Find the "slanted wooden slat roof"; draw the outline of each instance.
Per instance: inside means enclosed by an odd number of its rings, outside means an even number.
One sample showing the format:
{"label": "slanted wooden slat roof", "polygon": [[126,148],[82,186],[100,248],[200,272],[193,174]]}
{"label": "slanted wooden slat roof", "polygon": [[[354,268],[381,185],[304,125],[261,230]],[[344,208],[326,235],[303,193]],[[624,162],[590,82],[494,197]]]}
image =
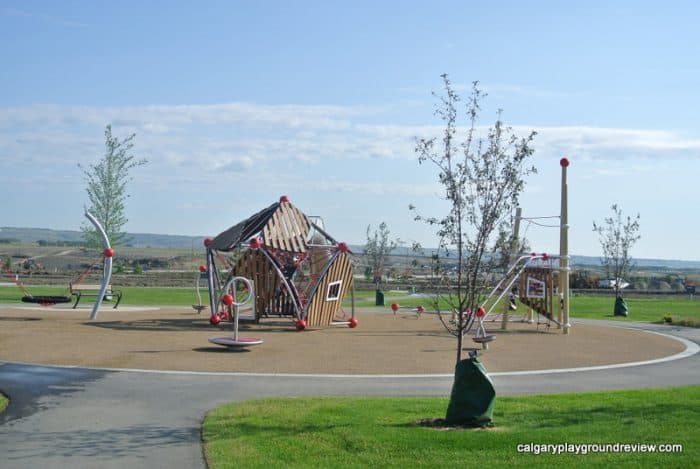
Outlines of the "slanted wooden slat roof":
{"label": "slanted wooden slat roof", "polygon": [[294,252],[305,252],[307,249],[306,243],[310,227],[310,222],[307,216],[289,202],[282,202],[272,216],[263,231],[263,243],[275,249],[279,249]]}
{"label": "slanted wooden slat roof", "polygon": [[306,244],[311,224],[307,216],[289,202],[284,201],[275,203],[216,236],[210,245],[210,248],[221,251],[231,251],[243,243],[247,242],[256,235],[260,235],[264,244],[273,248],[293,252],[304,252],[308,249]]}

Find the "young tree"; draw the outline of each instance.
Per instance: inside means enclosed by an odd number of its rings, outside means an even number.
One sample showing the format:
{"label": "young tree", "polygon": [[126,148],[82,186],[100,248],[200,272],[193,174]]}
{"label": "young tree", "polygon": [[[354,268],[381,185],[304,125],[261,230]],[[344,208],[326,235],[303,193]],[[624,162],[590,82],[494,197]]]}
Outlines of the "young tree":
{"label": "young tree", "polygon": [[373,279],[377,289],[379,289],[379,285],[386,266],[387,259],[392,251],[402,243],[398,238],[394,240],[390,240],[390,232],[385,222],[381,222],[378,228],[371,234],[371,227],[369,224],[366,231],[367,241],[363,253],[369,264],[371,270]]}
{"label": "young tree", "polygon": [[[498,268],[498,257],[488,254],[493,253],[499,226],[510,217],[518,202],[519,196],[524,187],[524,176],[537,171],[527,163],[534,151],[531,145],[536,134],[533,130],[525,138],[519,138],[501,120],[501,110],[496,120],[483,137],[478,135],[477,125],[481,102],[485,95],[474,81],[466,106],[468,123],[462,140],[458,140],[458,105],[460,98],[453,88],[447,75],[442,75],[445,94],[440,96],[434,94],[439,100],[435,113],[445,124],[441,138],[417,139],[416,152],[420,164],[430,162],[438,169],[438,179],[445,191],[444,196],[449,205],[449,211],[442,217],[426,217],[418,213],[415,206],[408,207],[415,212],[415,219],[436,226],[440,247],[450,256],[456,257],[456,265],[448,292],[439,294],[434,304],[445,328],[457,338],[457,363],[461,362],[463,337],[483,299],[485,279]],[[456,314],[454,325],[445,319],[440,310],[441,298]]]}
{"label": "young tree", "polygon": [[[125,215],[125,200],[128,196],[126,189],[127,182],[131,181],[130,170],[146,164],[147,159],[137,159],[131,154],[135,133],[123,139],[113,136],[111,125],[107,125],[105,129],[105,155],[96,163],[90,163],[87,167],[77,164],[83,172],[89,203],[87,210],[93,214],[104,228],[112,244],[117,245],[126,241],[126,233],[122,232],[122,228],[128,220]],[[100,246],[102,242],[100,235],[91,224],[83,224],[81,228],[86,243],[90,246]]]}
{"label": "young tree", "polygon": [[598,234],[603,254],[602,264],[605,270],[607,278],[612,281],[616,299],[615,315],[627,315],[627,308],[622,299],[622,281],[627,276],[633,264],[630,253],[632,246],[642,237],[638,234],[640,225],[639,224],[640,217],[638,213],[635,218],[628,216],[624,217],[621,210],[616,203],[610,207],[613,213],[611,217],[605,218],[603,224],[593,223],[593,230]]}

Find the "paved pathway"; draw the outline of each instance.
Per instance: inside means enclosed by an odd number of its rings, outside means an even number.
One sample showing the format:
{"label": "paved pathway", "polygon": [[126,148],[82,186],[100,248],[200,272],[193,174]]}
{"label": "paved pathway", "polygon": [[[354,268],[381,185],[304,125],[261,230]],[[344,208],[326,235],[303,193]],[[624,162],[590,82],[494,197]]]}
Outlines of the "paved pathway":
{"label": "paved pathway", "polygon": [[[452,380],[451,376],[366,377],[291,375],[227,375],[92,370],[73,368],[59,368],[5,363],[0,365],[0,387],[13,398],[10,407],[0,417],[0,468],[13,468],[205,468],[201,450],[200,424],[205,413],[219,404],[267,396],[324,395],[448,396]],[[696,354],[679,360],[640,366],[575,372],[530,374],[494,373],[493,379],[499,395],[559,392],[700,384],[700,355]],[[634,323],[631,327],[662,331],[691,341],[700,344],[700,330]]]}

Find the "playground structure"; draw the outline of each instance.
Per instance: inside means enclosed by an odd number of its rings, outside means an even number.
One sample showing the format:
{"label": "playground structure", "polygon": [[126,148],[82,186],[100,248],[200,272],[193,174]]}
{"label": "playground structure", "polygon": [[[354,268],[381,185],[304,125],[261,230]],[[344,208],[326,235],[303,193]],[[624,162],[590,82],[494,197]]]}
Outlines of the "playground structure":
{"label": "playground structure", "polygon": [[70,282],[64,294],[58,295],[33,295],[23,283],[18,274],[12,271],[11,267],[0,260],[0,265],[6,274],[22,292],[21,302],[38,304],[45,306],[52,306],[56,304],[72,302],[75,295],[76,299],[73,309],[77,307],[78,303],[83,296],[95,296],[96,300],[93,306],[90,318],[92,320],[96,319],[99,308],[105,296],[114,295],[118,297],[114,307],[116,309],[121,299],[121,292],[112,291],[109,284],[112,270],[112,259],[115,253],[111,246],[106,233],[101,225],[91,213],[85,210],[85,215],[95,228],[102,238],[104,246],[101,256],[103,267],[103,273],[100,285],[81,286],[81,282],[93,268],[94,263],[89,265],[75,280]]}
{"label": "playground structure", "polygon": [[95,320],[97,317],[99,309],[107,291],[111,278],[113,262],[114,251],[111,247],[111,244],[105,231],[101,225],[95,217],[87,211],[85,211],[85,215],[101,236],[103,242],[104,248],[103,252],[104,256],[103,275],[93,308],[90,317],[91,320]]}
{"label": "playground structure", "polygon": [[[546,319],[547,323],[552,322],[561,327],[562,323],[554,314],[554,270],[553,261],[559,257],[533,253],[529,255],[520,256],[503,277],[495,286],[483,302],[476,315],[480,324],[474,339],[484,336],[483,322],[488,321],[494,321],[503,320],[502,314],[510,315],[506,320],[516,320],[516,315],[509,310],[516,308],[514,291],[517,291],[517,297],[521,304],[525,305],[528,309],[526,316],[518,315],[522,322],[534,323],[533,311]],[[508,294],[510,300],[504,303],[504,309],[509,312],[494,313],[495,309]],[[561,315],[563,309],[561,301],[558,308]],[[473,314],[469,319],[474,320]]]}
{"label": "playground structure", "polygon": [[209,342],[228,347],[242,348],[248,346],[258,345],[262,343],[262,339],[247,337],[243,337],[239,335],[239,308],[247,303],[252,302],[255,297],[255,290],[251,281],[244,277],[231,277],[224,287],[224,291],[232,291],[237,292],[242,289],[237,288],[237,283],[242,283],[245,287],[244,289],[246,293],[244,296],[225,294],[222,298],[222,303],[228,308],[227,312],[233,323],[233,337],[214,337],[209,339]]}
{"label": "playground structure", "polygon": [[[517,244],[519,237],[519,230],[521,219],[531,223],[540,218],[559,218],[560,242],[560,252],[558,256],[538,255],[534,253],[518,257],[501,280],[492,290],[476,313],[469,315],[466,331],[470,329],[474,320],[479,320],[473,340],[478,343],[482,343],[485,349],[487,343],[495,339],[495,336],[486,334],[484,323],[504,296],[512,291],[513,287],[517,282],[518,300],[529,308],[525,321],[534,322],[532,315],[533,310],[562,329],[563,334],[568,334],[571,327],[569,319],[569,284],[568,215],[568,194],[567,169],[570,163],[567,158],[561,158],[561,202],[560,215],[556,217],[523,217],[521,208],[517,208],[516,212],[513,241],[513,247]],[[500,314],[501,328],[505,330],[510,319],[512,303],[508,301],[503,304],[503,310]],[[554,270],[558,275],[558,286],[560,299],[557,318],[554,314]],[[557,268],[552,264],[553,259],[558,261]],[[491,304],[490,308],[486,308],[486,304]]]}
{"label": "playground structure", "polygon": [[199,314],[209,306],[202,303],[202,299],[200,291],[201,287],[200,281],[203,277],[207,279],[207,271],[206,266],[201,265],[195,275],[194,280],[194,289],[197,302],[196,304],[192,304],[192,308]]}
{"label": "playground structure", "polygon": [[285,195],[276,202],[211,239],[207,238],[204,243],[207,251],[207,264],[205,268],[209,292],[212,325],[231,317],[222,306],[225,295],[229,295],[236,301],[235,283],[230,279],[243,277],[250,280],[250,287],[254,292],[250,319],[258,323],[262,317],[276,316],[292,318],[297,329],[318,328],[334,325],[356,326],[353,300],[350,318],[346,316],[341,304],[349,292],[354,300],[353,281],[353,267],[349,249],[345,243],[339,242],[326,233],[320,220],[306,215],[290,203]]}
{"label": "playground structure", "polygon": [[61,295],[33,295],[20,279],[19,273],[13,271],[12,266],[0,259],[0,267],[8,278],[10,280],[19,288],[22,293],[21,301],[25,303],[33,303],[45,306],[52,306],[59,303],[67,303],[72,301],[72,297],[68,293]]}

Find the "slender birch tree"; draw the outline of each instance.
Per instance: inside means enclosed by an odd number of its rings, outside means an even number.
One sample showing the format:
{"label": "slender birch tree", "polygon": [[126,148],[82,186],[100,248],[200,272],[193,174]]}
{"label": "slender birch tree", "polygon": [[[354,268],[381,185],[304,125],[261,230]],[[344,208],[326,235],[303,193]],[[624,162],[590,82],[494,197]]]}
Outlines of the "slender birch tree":
{"label": "slender birch tree", "polygon": [[633,265],[633,261],[630,252],[635,243],[640,239],[639,230],[640,226],[639,222],[640,218],[639,214],[634,217],[623,215],[622,211],[617,204],[612,204],[612,216],[605,218],[603,224],[593,223],[593,231],[597,233],[603,253],[602,263],[608,280],[610,280],[615,293],[616,299],[622,297],[622,282],[628,275]]}
{"label": "slender birch tree", "polygon": [[[512,129],[504,124],[499,110],[495,123],[486,130],[479,128],[478,122],[481,103],[486,95],[474,81],[466,105],[467,125],[463,128],[458,127],[460,97],[454,89],[447,75],[442,75],[444,95],[433,94],[438,100],[435,113],[445,125],[441,138],[417,138],[415,150],[420,164],[428,163],[437,171],[438,179],[444,190],[443,198],[448,202],[448,212],[441,216],[423,216],[413,204],[409,208],[414,211],[414,219],[435,227],[441,249],[457,263],[449,277],[449,288],[438,294],[435,304],[440,319],[447,330],[457,338],[457,363],[461,361],[464,335],[471,325],[484,297],[484,284],[489,275],[498,269],[498,256],[491,255],[496,249],[499,227],[511,217],[525,184],[524,178],[537,170],[529,162],[534,152],[532,145],[536,132],[532,131],[525,137],[517,137]],[[450,311],[456,314],[453,322],[444,317],[440,304],[447,304]]]}
{"label": "slender birch tree", "polygon": [[394,240],[390,239],[390,230],[385,222],[381,222],[376,230],[371,233],[371,225],[368,225],[366,234],[367,240],[364,249],[364,255],[371,269],[373,280],[377,289],[379,289],[379,285],[383,274],[385,270],[388,258],[391,252],[402,243],[398,238]]}
{"label": "slender birch tree", "polygon": [[[123,139],[113,136],[111,125],[107,125],[105,129],[105,154],[99,161],[87,165],[77,164],[83,172],[89,203],[87,208],[97,219],[103,227],[113,245],[124,244],[127,240],[127,234],[121,230],[128,220],[125,215],[125,201],[129,196],[127,192],[127,183],[133,179],[130,175],[130,171],[135,168],[147,164],[147,159],[137,159],[131,152],[134,145],[135,133]],[[101,238],[92,225],[86,223],[81,226],[84,240],[88,246],[100,246],[102,242]]]}

